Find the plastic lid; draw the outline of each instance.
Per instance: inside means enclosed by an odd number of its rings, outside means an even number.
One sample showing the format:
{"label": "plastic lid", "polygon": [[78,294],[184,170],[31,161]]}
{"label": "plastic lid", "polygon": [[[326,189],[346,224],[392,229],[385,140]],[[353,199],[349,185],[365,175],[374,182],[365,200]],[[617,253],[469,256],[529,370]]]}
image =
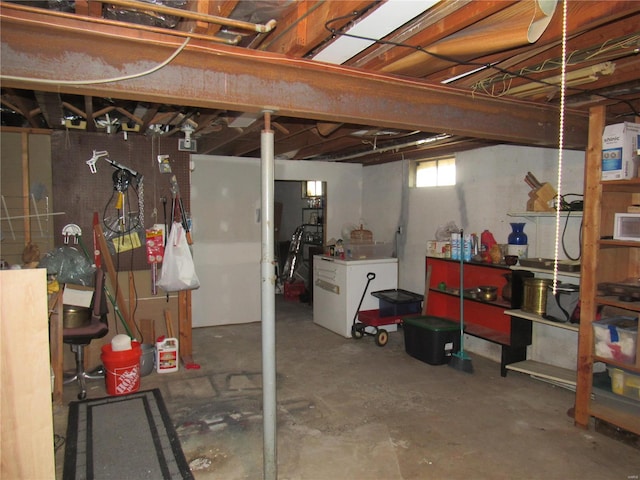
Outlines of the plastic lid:
{"label": "plastic lid", "polygon": [[459,323],[453,320],[440,317],[430,316],[420,316],[418,317],[413,317],[403,318],[403,323],[415,326],[421,328],[434,331],[450,331],[459,330]]}
{"label": "plastic lid", "polygon": [[388,290],[383,290],[370,293],[376,297],[384,300],[390,303],[411,303],[423,300],[423,295],[404,290],[398,289],[392,289]]}

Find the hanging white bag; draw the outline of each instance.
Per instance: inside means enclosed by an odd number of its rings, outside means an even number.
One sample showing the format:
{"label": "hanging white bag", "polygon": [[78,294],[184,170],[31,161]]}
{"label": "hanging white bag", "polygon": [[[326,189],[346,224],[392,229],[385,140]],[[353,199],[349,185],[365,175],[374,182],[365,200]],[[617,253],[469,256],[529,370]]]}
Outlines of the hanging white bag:
{"label": "hanging white bag", "polygon": [[181,223],[174,222],[171,229],[165,250],[160,277],[155,285],[168,292],[197,289],[200,285],[196,272],[184,229]]}

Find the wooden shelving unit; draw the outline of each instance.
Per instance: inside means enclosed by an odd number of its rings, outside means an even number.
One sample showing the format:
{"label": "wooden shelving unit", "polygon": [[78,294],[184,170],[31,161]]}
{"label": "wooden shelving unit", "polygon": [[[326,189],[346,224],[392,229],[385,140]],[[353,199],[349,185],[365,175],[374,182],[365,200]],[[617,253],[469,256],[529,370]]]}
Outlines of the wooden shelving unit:
{"label": "wooden shelving unit", "polygon": [[[531,375],[531,376],[555,383],[570,389],[576,389],[576,372],[569,369],[534,360],[525,360],[505,366],[507,369]],[[546,319],[539,315],[518,309],[506,310],[505,314],[527,320],[532,322],[576,332],[579,330],[579,326],[575,324],[554,322]]]}
{"label": "wooden shelving unit", "polygon": [[308,265],[311,260],[310,248],[316,247],[320,248],[324,245],[325,215],[324,205],[325,199],[322,197],[318,206],[311,206],[302,208],[302,224],[304,231],[302,241],[302,258],[304,263]]}
{"label": "wooden shelving unit", "polygon": [[640,309],[638,302],[623,302],[614,297],[598,295],[598,284],[602,282],[622,282],[629,278],[638,278],[640,274],[640,242],[619,241],[613,240],[614,212],[625,212],[628,205],[640,203],[640,178],[617,181],[601,181],[601,165],[602,133],[605,127],[606,111],[604,105],[590,109],[589,139],[585,170],[585,203],[583,235],[583,257],[581,275],[581,316],[578,353],[578,371],[575,410],[575,424],[587,428],[591,417],[598,418],[630,432],[640,435],[640,401],[635,401],[611,393],[594,385],[594,363],[599,362],[622,368],[634,374],[640,375],[640,341],[636,345],[636,364],[623,364],[594,355],[594,335],[592,323],[600,306],[608,306],[620,308],[631,316],[638,316]]}
{"label": "wooden shelving unit", "polygon": [[[491,301],[469,298],[464,298],[465,333],[494,343],[501,346],[500,374],[506,377],[508,365],[525,360],[527,347],[531,342],[531,322],[515,316],[506,315],[505,310],[513,308],[512,304],[501,299],[499,294],[506,283],[505,275],[512,271],[505,265],[497,265],[474,262],[464,262],[464,289],[481,285],[493,285],[498,287],[498,299]],[[456,260],[430,257],[426,257],[426,269],[431,268],[429,287],[429,298],[426,314],[452,319],[452,321],[459,322],[460,310],[459,284],[460,280],[460,262]],[[441,283],[445,285],[445,289],[440,288]]]}

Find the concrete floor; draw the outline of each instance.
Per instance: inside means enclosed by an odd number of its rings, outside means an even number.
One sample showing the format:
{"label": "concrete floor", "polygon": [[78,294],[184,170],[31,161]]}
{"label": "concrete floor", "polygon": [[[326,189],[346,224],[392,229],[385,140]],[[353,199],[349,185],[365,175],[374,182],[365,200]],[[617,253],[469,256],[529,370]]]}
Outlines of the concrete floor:
{"label": "concrete floor", "polygon": [[[472,479],[636,479],[640,477],[640,455],[637,449],[595,431],[576,428],[567,413],[574,400],[573,392],[512,372],[502,379],[496,362],[471,354],[475,373],[464,373],[447,366],[430,366],[405,354],[403,332],[391,333],[386,347],[376,347],[373,337],[347,340],[312,323],[312,307],[283,301],[280,295],[277,302],[278,479],[288,480],[319,480]],[[153,373],[141,379],[141,389],[160,388],[196,479],[262,479],[261,354],[261,327],[259,322],[241,325],[195,329],[193,339],[194,359],[202,369],[165,374]],[[66,435],[66,407],[57,407],[55,411],[55,433]],[[92,382],[88,394],[90,398],[106,396],[102,382]],[[56,454],[58,478],[61,478],[64,446]],[[65,403],[75,399],[75,386],[66,386]]]}

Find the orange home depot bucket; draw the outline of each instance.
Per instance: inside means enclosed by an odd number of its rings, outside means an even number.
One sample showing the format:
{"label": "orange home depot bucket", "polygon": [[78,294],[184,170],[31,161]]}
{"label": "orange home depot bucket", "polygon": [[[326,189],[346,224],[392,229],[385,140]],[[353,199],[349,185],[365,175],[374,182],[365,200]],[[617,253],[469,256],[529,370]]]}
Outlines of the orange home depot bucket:
{"label": "orange home depot bucket", "polygon": [[109,395],[124,395],[138,391],[140,384],[140,370],[141,348],[139,342],[131,341],[131,350],[113,351],[111,343],[102,346],[101,360],[105,368],[105,372],[106,390]]}

